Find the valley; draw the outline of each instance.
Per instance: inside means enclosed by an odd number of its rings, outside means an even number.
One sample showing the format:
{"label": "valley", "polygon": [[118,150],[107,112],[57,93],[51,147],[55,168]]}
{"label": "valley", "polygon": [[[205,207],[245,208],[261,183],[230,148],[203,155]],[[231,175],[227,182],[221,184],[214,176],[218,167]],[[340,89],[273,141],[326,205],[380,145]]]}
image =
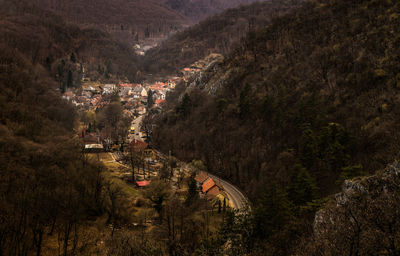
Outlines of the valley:
{"label": "valley", "polygon": [[400,102],[400,4],[395,1],[295,0],[270,0],[258,2],[247,0],[224,1],[126,0],[104,1],[0,0],[0,255],[193,255],[283,255],[398,255],[400,220],[398,210],[400,199],[399,163],[399,112],[396,107]]}

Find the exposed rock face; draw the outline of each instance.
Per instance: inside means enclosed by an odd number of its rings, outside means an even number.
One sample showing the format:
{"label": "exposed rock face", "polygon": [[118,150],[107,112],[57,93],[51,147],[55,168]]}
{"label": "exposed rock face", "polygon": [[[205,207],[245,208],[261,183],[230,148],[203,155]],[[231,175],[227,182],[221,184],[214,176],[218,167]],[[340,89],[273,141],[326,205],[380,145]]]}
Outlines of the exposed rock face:
{"label": "exposed rock face", "polygon": [[374,175],[345,181],[343,185],[343,189],[341,193],[336,194],[334,199],[325,207],[316,213],[314,224],[314,235],[310,254],[322,253],[322,255],[376,255],[380,253],[384,253],[384,255],[396,255],[400,249],[400,174],[399,163],[396,162]]}
{"label": "exposed rock face", "polygon": [[219,88],[222,86],[224,79],[221,77],[214,76],[220,68],[221,64],[222,64],[224,59],[222,55],[218,54],[212,54],[201,60],[191,66],[199,67],[200,71],[191,77],[188,82],[188,87],[190,91],[190,87],[191,88],[200,86],[202,90],[206,91],[210,94],[214,94],[217,90]]}

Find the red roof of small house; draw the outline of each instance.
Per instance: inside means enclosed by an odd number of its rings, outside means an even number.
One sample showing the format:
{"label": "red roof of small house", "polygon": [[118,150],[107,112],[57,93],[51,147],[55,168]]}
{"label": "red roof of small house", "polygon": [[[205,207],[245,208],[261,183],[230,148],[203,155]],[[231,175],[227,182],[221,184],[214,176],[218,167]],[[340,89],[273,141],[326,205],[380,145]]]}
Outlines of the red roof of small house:
{"label": "red roof of small house", "polygon": [[137,87],[141,87],[141,85],[139,84],[125,83],[121,84],[120,83],[120,87],[133,87],[131,88]]}
{"label": "red roof of small house", "polygon": [[215,183],[214,182],[211,178],[207,180],[203,183],[202,188],[202,192],[205,193],[214,186],[215,186]]}
{"label": "red roof of small house", "polygon": [[131,148],[132,146],[134,150],[142,150],[147,148],[148,144],[144,142],[139,140],[133,139],[130,144]]}
{"label": "red roof of small house", "polygon": [[167,83],[160,82],[156,82],[155,84],[150,85],[150,89],[154,91],[158,90],[162,90],[168,87]]}
{"label": "red roof of small house", "polygon": [[213,197],[217,196],[220,192],[220,188],[216,185],[215,185],[207,191],[207,196],[212,197]]}
{"label": "red roof of small house", "polygon": [[200,172],[196,175],[195,179],[197,182],[202,183],[208,179],[209,177],[206,173],[201,171],[202,172]]}
{"label": "red roof of small house", "polygon": [[150,181],[145,180],[143,181],[137,181],[136,184],[138,187],[144,187],[150,184]]}

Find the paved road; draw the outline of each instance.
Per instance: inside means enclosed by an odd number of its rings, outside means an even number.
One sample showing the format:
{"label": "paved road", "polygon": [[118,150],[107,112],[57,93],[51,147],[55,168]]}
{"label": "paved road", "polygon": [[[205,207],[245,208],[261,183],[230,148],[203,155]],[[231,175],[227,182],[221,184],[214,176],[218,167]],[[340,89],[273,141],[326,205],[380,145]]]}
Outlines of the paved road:
{"label": "paved road", "polygon": [[[132,125],[135,129],[135,134],[130,134],[129,137],[129,141],[132,141],[134,139],[138,140],[143,141],[143,138],[140,138],[144,135],[142,134],[144,133],[140,132],[140,125],[144,116],[142,115],[140,115],[140,116],[133,120]],[[139,135],[136,135],[136,133],[139,133]]]}
{"label": "paved road", "polygon": [[230,183],[214,175],[209,174],[210,177],[221,184],[223,187],[228,196],[229,200],[233,203],[233,207],[236,209],[240,210],[245,209],[248,205],[248,200],[240,190]]}

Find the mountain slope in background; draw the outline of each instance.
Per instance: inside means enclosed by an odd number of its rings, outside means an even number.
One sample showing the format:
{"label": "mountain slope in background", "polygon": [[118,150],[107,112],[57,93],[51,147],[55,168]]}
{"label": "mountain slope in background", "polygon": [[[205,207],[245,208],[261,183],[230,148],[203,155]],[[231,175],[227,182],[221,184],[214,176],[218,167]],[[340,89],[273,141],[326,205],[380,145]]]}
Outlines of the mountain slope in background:
{"label": "mountain slope in background", "polygon": [[164,74],[169,74],[177,71],[212,53],[218,53],[227,54],[239,42],[241,38],[246,36],[249,31],[259,28],[265,25],[272,17],[280,15],[299,5],[301,0],[269,0],[264,2],[256,3],[250,5],[228,10],[220,14],[209,18],[196,25],[174,35],[170,38],[163,42],[159,46],[149,50],[146,54],[144,60],[144,67],[146,71],[155,74],[159,73]]}
{"label": "mountain slope in background", "polygon": [[62,58],[70,59],[70,55],[74,54],[78,61],[82,63],[89,72],[96,72],[99,66],[104,67],[109,66],[109,72],[111,69],[115,76],[128,77],[134,80],[136,76],[135,54],[131,48],[112,39],[110,35],[105,32],[89,27],[83,29],[75,25],[68,24],[60,17],[48,11],[44,11],[29,3],[22,1],[3,0],[0,6],[0,14],[2,18],[0,22],[0,32],[2,35],[0,42],[19,51],[30,60],[33,64],[40,63],[51,71],[57,73],[59,70],[59,65]]}
{"label": "mountain slope in background", "polygon": [[149,0],[115,0],[111,1],[105,0],[74,0],[70,1],[64,0],[60,1],[46,0],[34,0],[31,2],[44,9],[51,10],[60,15],[69,21],[81,24],[85,24],[96,25],[125,39],[129,39],[132,41],[137,41],[152,37],[163,37],[174,31],[181,29],[191,23],[188,19],[182,15],[157,2]]}
{"label": "mountain slope in background", "polygon": [[247,5],[258,0],[190,0],[192,1],[184,0],[157,0],[162,3],[185,16],[194,21],[198,21],[204,19],[209,16],[221,12],[226,9],[236,7],[240,5]]}

